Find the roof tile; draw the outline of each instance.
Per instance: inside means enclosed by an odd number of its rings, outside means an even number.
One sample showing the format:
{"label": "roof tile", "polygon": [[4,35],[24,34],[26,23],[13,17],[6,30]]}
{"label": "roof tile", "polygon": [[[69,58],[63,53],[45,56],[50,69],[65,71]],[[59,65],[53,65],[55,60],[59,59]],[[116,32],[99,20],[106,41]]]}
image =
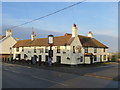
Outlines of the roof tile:
{"label": "roof tile", "polygon": [[[48,42],[48,38],[36,38],[36,39],[32,41],[31,39],[25,40],[20,40],[12,47],[22,47],[37,46],[48,46],[49,45]],[[96,39],[84,36],[78,35],[79,39],[80,39],[81,43],[83,46],[84,47],[99,47],[108,48],[108,47],[101,43],[97,40]],[[59,46],[70,45],[74,39],[71,34],[66,33],[64,36],[62,36],[54,37],[54,44],[52,45],[56,46]]]}

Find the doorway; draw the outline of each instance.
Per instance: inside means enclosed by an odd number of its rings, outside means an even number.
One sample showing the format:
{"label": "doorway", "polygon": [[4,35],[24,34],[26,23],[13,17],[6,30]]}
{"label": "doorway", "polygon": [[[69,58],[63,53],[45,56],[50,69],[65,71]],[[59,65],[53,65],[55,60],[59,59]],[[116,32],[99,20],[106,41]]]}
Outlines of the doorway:
{"label": "doorway", "polygon": [[39,62],[38,60],[39,66],[42,62],[42,55],[39,55]]}
{"label": "doorway", "polygon": [[57,64],[61,64],[61,56],[56,56],[56,62]]}
{"label": "doorway", "polygon": [[93,64],[93,56],[90,56],[90,64]]}
{"label": "doorway", "polygon": [[37,60],[37,55],[34,55],[32,58],[32,64],[36,64]]}
{"label": "doorway", "polygon": [[22,55],[18,54],[17,55],[18,60],[21,60],[21,56]]}
{"label": "doorway", "polygon": [[45,56],[45,61],[48,62],[48,55]]}

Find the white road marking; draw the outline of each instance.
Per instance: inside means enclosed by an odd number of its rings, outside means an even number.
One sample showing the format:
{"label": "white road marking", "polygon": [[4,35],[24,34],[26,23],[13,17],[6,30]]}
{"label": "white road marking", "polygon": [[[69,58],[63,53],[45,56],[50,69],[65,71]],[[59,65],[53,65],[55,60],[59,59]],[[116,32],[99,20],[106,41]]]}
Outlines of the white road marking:
{"label": "white road marking", "polygon": [[4,69],[4,70],[16,73],[20,73],[21,72],[13,71],[15,70]]}
{"label": "white road marking", "polygon": [[112,77],[108,77],[99,75],[93,74],[86,74],[83,76],[92,77],[103,79],[109,80],[113,80],[113,78]]}
{"label": "white road marking", "polygon": [[17,66],[29,68],[30,68],[32,67],[26,66],[18,65],[14,65]]}
{"label": "white road marking", "polygon": [[110,66],[99,66],[102,67],[112,67]]}
{"label": "white road marking", "polygon": [[13,71],[13,70],[10,72],[19,73],[21,72]]}
{"label": "white road marking", "polygon": [[37,76],[31,76],[34,78],[47,81],[58,84],[65,86],[68,86],[65,84],[54,81],[48,79],[36,77]]}
{"label": "white road marking", "polygon": [[10,69],[3,69],[7,71]]}
{"label": "white road marking", "polygon": [[28,68],[32,68],[28,66],[19,65],[15,64],[7,64],[7,65],[15,67],[16,66],[25,67]]}

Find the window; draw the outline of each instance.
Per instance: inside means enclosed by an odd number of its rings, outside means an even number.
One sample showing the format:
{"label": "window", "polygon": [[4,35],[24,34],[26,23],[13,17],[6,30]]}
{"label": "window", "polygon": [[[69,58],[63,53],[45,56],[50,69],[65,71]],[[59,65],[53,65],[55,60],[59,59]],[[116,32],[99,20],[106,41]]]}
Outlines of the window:
{"label": "window", "polygon": [[45,48],[45,53],[48,53],[48,47]]}
{"label": "window", "polygon": [[24,54],[24,58],[27,58],[27,56],[28,55]]}
{"label": "window", "polygon": [[28,53],[31,53],[29,50]]}
{"label": "window", "polygon": [[84,49],[86,54],[87,52],[88,54],[88,47],[86,47]]}
{"label": "window", "polygon": [[105,50],[107,49],[103,48],[103,52],[105,52]]}
{"label": "window", "polygon": [[77,45],[76,48],[76,50],[79,52],[77,53],[81,53],[81,46]]}
{"label": "window", "polygon": [[106,60],[106,55],[105,56],[104,54],[103,59]]}
{"label": "window", "polygon": [[16,51],[19,52],[19,47],[18,48],[17,46]]}
{"label": "window", "polygon": [[75,46],[73,46],[73,53],[75,53]]}
{"label": "window", "polygon": [[94,48],[94,53],[97,53],[97,48]]}
{"label": "window", "polygon": [[57,53],[60,53],[60,46],[57,46]]}
{"label": "window", "polygon": [[24,47],[22,47],[22,52],[24,52]]}
{"label": "window", "polygon": [[34,53],[36,53],[36,48],[34,48]]}
{"label": "window", "polygon": [[102,55],[100,55],[100,61],[102,61]]}
{"label": "window", "polygon": [[21,54],[16,54],[16,59],[20,60],[21,58]]}
{"label": "window", "polygon": [[81,55],[80,60],[80,62],[83,62],[83,57]]}
{"label": "window", "polygon": [[81,47],[78,51],[78,53],[81,53]]}
{"label": "window", "polygon": [[94,61],[97,61],[97,56],[95,54],[94,59]]}
{"label": "window", "polygon": [[20,55],[16,54],[16,58],[20,57],[18,56]]}
{"label": "window", "polygon": [[40,53],[44,53],[44,49],[42,47],[40,50]]}

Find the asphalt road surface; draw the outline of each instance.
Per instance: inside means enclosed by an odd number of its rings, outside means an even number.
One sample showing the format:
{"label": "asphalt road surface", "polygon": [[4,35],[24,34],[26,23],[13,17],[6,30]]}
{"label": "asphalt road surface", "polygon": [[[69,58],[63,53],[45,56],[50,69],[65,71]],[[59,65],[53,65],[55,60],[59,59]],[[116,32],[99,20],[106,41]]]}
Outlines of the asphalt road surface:
{"label": "asphalt road surface", "polygon": [[[110,79],[100,78],[96,76],[92,75],[94,76],[90,75],[93,73],[89,73],[82,76],[76,74],[72,74],[68,73],[60,72],[49,70],[42,69],[26,66],[19,65],[15,64],[3,63],[2,75],[2,88],[118,88],[118,82]],[[103,73],[104,73],[102,70],[101,73],[96,71],[99,75]],[[105,71],[107,74],[110,73],[110,70],[106,71]],[[105,68],[108,66],[104,67]],[[102,66],[101,68],[103,68]]]}

